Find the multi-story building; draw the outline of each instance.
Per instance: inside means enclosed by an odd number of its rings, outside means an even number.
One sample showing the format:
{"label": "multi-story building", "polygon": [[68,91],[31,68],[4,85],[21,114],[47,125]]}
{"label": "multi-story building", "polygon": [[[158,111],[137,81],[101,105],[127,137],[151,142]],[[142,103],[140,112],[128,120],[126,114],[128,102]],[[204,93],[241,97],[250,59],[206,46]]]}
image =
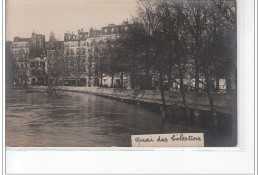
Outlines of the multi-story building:
{"label": "multi-story building", "polygon": [[[31,38],[25,38],[15,37],[13,42],[11,46],[11,52],[13,65],[12,70],[13,68],[13,77],[14,81],[13,84],[22,84],[26,85],[39,80],[37,79],[42,79],[34,72],[38,72],[39,71],[30,70],[30,68],[34,69],[35,65],[39,65],[35,62],[39,62],[39,58],[43,58],[44,56],[45,42],[45,36],[41,34],[37,34],[33,32],[31,36]],[[39,64],[44,65],[41,63],[39,63]]]}
{"label": "multi-story building", "polygon": [[30,47],[30,71],[30,75],[29,81],[30,79],[30,84],[35,85],[42,85],[46,84],[46,80],[47,76],[46,71],[46,63],[45,44],[45,35],[39,34],[37,34],[33,32],[31,36]]}
{"label": "multi-story building", "polygon": [[7,41],[6,44],[6,48],[5,67],[6,72],[5,77],[6,86],[8,87],[12,86],[13,82],[13,67],[12,54],[11,49],[12,43],[11,41]]}
{"label": "multi-story building", "polygon": [[47,82],[47,68],[46,64],[47,62],[46,57],[37,57],[30,60],[30,84],[35,85],[45,85]]}
{"label": "multi-story building", "polygon": [[102,35],[105,40],[105,38],[110,39],[115,39],[121,36],[119,35],[125,33],[128,29],[128,25],[130,25],[126,22],[124,22],[120,25],[110,24],[108,26],[102,27],[101,32],[102,30]]}
{"label": "multi-story building", "polygon": [[15,37],[13,42],[11,46],[11,52],[13,63],[13,72],[14,84],[23,84],[27,85],[29,82],[29,64],[30,58],[29,60],[30,42],[30,38],[25,38]]}
{"label": "multi-story building", "polygon": [[64,85],[64,79],[66,72],[66,64],[64,60],[64,41],[58,41],[55,37],[53,32],[52,31],[49,37],[49,42],[46,42],[46,50],[45,55],[46,53],[46,66],[47,82],[54,80],[55,78],[58,79],[59,85]]}
{"label": "multi-story building", "polygon": [[88,32],[84,32],[82,28],[81,30],[78,30],[78,34],[77,35],[73,33],[65,33],[64,38],[64,59],[66,63],[65,68],[67,70],[65,76],[65,80],[64,78],[65,85],[80,85],[85,86],[87,83],[86,61],[86,57],[87,51],[86,53],[87,46],[87,42],[86,40],[88,36]]}
{"label": "multi-story building", "polygon": [[[102,48],[105,49],[112,43],[108,41],[113,41],[120,37],[120,36],[126,32],[127,32],[129,24],[127,23],[129,22],[124,22],[120,25],[110,24],[108,26],[102,27],[101,32],[101,37],[100,47],[99,52],[102,53]],[[104,74],[99,77],[100,81],[100,84],[110,87],[113,86],[120,86],[129,88],[130,86],[130,77],[124,72],[120,73],[116,73],[113,78],[109,75]],[[101,55],[100,55],[98,63],[102,63],[102,57],[103,59],[105,58]],[[102,69],[102,65],[97,65],[98,69]]]}
{"label": "multi-story building", "polygon": [[[40,34],[32,33],[31,38],[22,38],[16,37],[11,47],[12,53],[16,67],[14,69],[15,83],[20,84],[25,84],[29,83],[36,84],[45,84],[53,66],[59,60],[62,65],[62,85],[69,85],[92,86],[105,85],[110,86],[122,84],[122,79],[119,74],[114,76],[113,78],[103,72],[102,67],[102,62],[105,56],[104,51],[108,44],[108,40],[114,40],[119,37],[121,33],[127,30],[127,23],[123,23],[122,25],[118,25],[110,24],[100,30],[90,28],[89,32],[86,32],[82,29],[78,30],[76,34],[68,32],[64,34],[64,41],[57,41],[52,31],[48,42],[45,42],[45,36]],[[128,78],[125,75],[124,79]],[[112,83],[112,78],[115,83]]]}
{"label": "multi-story building", "polygon": [[37,34],[33,32],[31,36],[30,49],[30,57],[32,58],[39,57],[44,56],[42,55],[45,48],[45,35],[39,34]]}
{"label": "multi-story building", "polygon": [[[32,33],[31,38],[25,38],[15,37],[13,42],[6,42],[7,52],[7,59],[12,61],[8,63],[7,70],[11,65],[12,77],[7,79],[11,80],[9,84],[46,84],[51,79],[58,77],[60,85],[87,86],[94,86],[123,87],[144,88],[142,89],[153,88],[158,89],[159,85],[158,72],[152,68],[149,68],[148,72],[140,65],[136,65],[135,70],[130,73],[120,68],[122,63],[116,64],[112,71],[109,66],[109,71],[105,70],[107,65],[105,64],[111,64],[110,58],[117,58],[120,51],[113,49],[117,45],[112,42],[121,37],[121,35],[128,31],[128,26],[131,31],[131,25],[124,21],[121,25],[110,24],[98,30],[91,28],[88,33],[82,29],[78,30],[76,34],[68,32],[64,34],[64,41],[58,41],[55,37],[52,31],[48,42],[45,42],[45,36],[41,34]],[[228,89],[236,89],[236,77],[231,75],[230,80],[225,80],[223,76],[216,78],[212,85],[216,87],[216,91]],[[187,73],[183,74],[184,85],[188,92],[195,90],[195,78],[191,73],[195,71],[193,67],[194,63],[187,63]],[[173,74],[176,79],[174,82],[167,76],[163,77],[165,86],[172,90],[178,90],[180,87],[178,71]],[[203,74],[199,74],[199,85],[199,89],[204,89],[203,84],[204,79]],[[124,58],[124,54],[118,57]],[[135,76],[138,77],[135,81]]]}
{"label": "multi-story building", "polygon": [[89,34],[86,40],[86,60],[87,78],[87,85],[90,86],[98,86],[99,84],[99,80],[98,63],[98,45],[101,41],[102,37],[101,36],[101,30],[98,30],[94,29],[91,27],[89,31]]}

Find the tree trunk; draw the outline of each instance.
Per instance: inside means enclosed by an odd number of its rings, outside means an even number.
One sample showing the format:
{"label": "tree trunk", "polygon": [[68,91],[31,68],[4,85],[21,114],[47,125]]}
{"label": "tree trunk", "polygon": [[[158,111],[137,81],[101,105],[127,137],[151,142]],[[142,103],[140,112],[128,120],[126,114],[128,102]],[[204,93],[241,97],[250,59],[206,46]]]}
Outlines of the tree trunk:
{"label": "tree trunk", "polygon": [[220,77],[216,76],[216,91],[218,92],[220,90],[219,87],[219,78]]}
{"label": "tree trunk", "polygon": [[88,80],[89,78],[88,83],[88,87],[91,87],[91,82],[92,68],[92,56],[90,56],[88,60],[89,60],[88,71]]}
{"label": "tree trunk", "polygon": [[113,87],[114,85],[114,73],[112,73],[112,75],[111,86],[109,87]]}
{"label": "tree trunk", "polygon": [[212,115],[212,116],[213,125],[216,129],[218,125],[217,115],[213,99],[211,94],[207,89],[207,93],[210,104]]}
{"label": "tree trunk", "polygon": [[161,108],[163,118],[164,120],[167,116],[166,106],[165,97],[163,83],[162,73],[160,73],[159,78],[159,84],[161,93],[162,101],[162,110]]}
{"label": "tree trunk", "polygon": [[89,75],[88,78],[88,87],[91,87],[91,75]]}
{"label": "tree trunk", "polygon": [[120,77],[121,81],[121,85],[122,89],[124,85],[123,83],[123,79],[124,73],[122,71]]}
{"label": "tree trunk", "polygon": [[204,68],[205,70],[204,70],[206,82],[206,90],[208,98],[210,105],[212,116],[212,122],[214,129],[215,132],[217,129],[218,122],[217,119],[217,115],[213,99],[211,93],[211,82],[209,76],[205,68]]}
{"label": "tree trunk", "polygon": [[226,76],[226,92],[229,93],[230,93],[231,89],[231,76],[232,75],[228,74]]}
{"label": "tree trunk", "polygon": [[180,64],[178,64],[178,68],[180,77],[180,88],[181,94],[183,101],[183,103],[186,115],[185,121],[187,126],[190,124],[190,113],[186,100],[186,93],[184,88],[183,77],[182,69]]}
{"label": "tree trunk", "polygon": [[195,92],[199,92],[199,71],[198,58],[196,58],[195,61]]}
{"label": "tree trunk", "polygon": [[146,69],[145,72],[145,76],[146,78],[145,83],[145,87],[146,89],[150,89],[151,87],[151,85],[152,83],[150,74],[149,69]]}
{"label": "tree trunk", "polygon": [[101,71],[100,75],[101,81],[100,85],[102,86],[103,84],[103,73]]}

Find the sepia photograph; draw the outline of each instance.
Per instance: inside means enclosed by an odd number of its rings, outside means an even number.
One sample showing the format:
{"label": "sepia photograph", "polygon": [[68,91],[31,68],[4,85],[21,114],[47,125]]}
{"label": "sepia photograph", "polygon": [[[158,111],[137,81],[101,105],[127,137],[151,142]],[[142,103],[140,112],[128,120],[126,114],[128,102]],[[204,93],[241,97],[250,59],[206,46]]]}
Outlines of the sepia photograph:
{"label": "sepia photograph", "polygon": [[236,147],[238,138],[237,116],[237,4],[236,0],[76,0],[6,0],[5,85],[5,141],[7,147],[184,147]]}

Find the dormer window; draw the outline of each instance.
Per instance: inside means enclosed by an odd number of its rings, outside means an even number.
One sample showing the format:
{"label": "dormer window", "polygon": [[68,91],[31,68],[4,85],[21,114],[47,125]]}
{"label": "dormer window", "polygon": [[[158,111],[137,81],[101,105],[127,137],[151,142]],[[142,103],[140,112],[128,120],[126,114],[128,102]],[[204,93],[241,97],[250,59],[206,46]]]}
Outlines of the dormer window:
{"label": "dormer window", "polygon": [[104,33],[107,33],[107,29],[104,29]]}

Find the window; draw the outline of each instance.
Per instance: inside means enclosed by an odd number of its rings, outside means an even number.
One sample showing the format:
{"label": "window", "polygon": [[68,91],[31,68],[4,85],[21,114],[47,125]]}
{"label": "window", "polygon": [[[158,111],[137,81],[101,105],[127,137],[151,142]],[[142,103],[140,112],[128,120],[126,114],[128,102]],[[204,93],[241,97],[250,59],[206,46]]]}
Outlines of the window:
{"label": "window", "polygon": [[107,33],[107,29],[104,29],[104,33]]}

